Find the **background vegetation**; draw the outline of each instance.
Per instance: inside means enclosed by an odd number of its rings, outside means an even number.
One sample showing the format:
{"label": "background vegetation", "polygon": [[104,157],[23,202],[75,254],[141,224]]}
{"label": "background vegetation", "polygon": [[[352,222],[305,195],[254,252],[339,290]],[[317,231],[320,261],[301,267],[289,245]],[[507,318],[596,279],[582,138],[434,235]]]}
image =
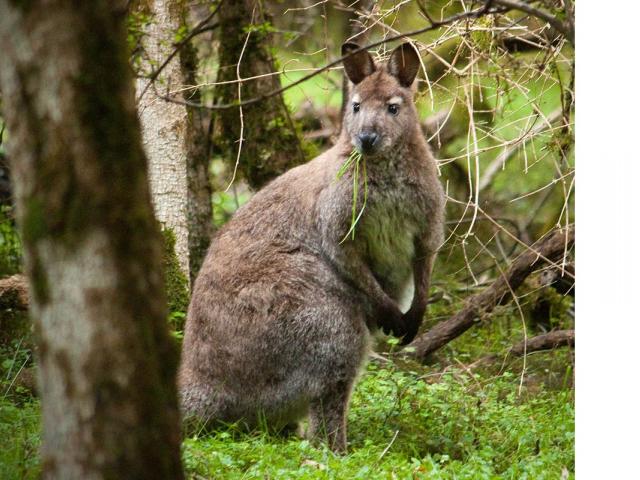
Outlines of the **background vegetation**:
{"label": "background vegetation", "polygon": [[[256,37],[271,56],[274,71],[285,91],[282,95],[307,160],[333,143],[339,130],[342,83],[341,66],[330,67],[300,84],[294,83],[339,58],[340,44],[353,34],[362,45],[426,27],[457,14],[460,18],[411,37],[425,61],[417,87],[417,103],[425,132],[439,160],[442,181],[447,191],[447,239],[436,262],[429,314],[424,331],[456,314],[471,297],[496,281],[520,254],[533,248],[554,229],[570,227],[574,221],[574,51],[572,36],[573,1],[545,0],[527,3],[557,19],[567,31],[559,31],[540,17],[509,6],[509,2],[408,1],[346,2],[334,1],[255,2],[255,8],[266,13],[242,33]],[[572,349],[560,349],[513,357],[509,352],[514,344],[554,330],[573,330],[573,262],[570,242],[560,260],[537,270],[492,313],[478,315],[474,328],[418,362],[410,349],[399,350],[392,339],[382,339],[354,394],[350,416],[350,453],[342,458],[298,438],[279,438],[260,430],[248,434],[229,428],[184,439],[183,458],[188,477],[202,478],[574,478],[574,365]],[[9,308],[0,312],[0,478],[37,478],[39,470],[39,401],[34,391],[34,365],[31,336],[23,312]],[[252,195],[250,173],[235,175],[237,140],[228,137],[225,144],[213,142],[209,147],[214,226],[219,227]],[[195,92],[215,130],[221,78],[219,23],[215,14],[205,30],[192,37],[199,65],[195,85],[183,84],[182,91]],[[21,244],[16,232],[11,203],[4,197],[0,212],[0,277],[20,272]],[[168,320],[179,343],[186,309],[184,275],[175,274],[177,261],[168,253],[165,259],[172,311]],[[189,2],[189,20],[185,29],[175,32],[176,46],[219,7],[216,2]],[[130,14],[130,39],[134,69],[139,51],[145,16]],[[396,45],[382,43],[369,50],[381,60]],[[266,127],[284,131],[288,124],[275,118]],[[0,143],[0,174],[10,176]],[[243,100],[265,93],[252,91]],[[177,101],[175,93],[164,100]]]}

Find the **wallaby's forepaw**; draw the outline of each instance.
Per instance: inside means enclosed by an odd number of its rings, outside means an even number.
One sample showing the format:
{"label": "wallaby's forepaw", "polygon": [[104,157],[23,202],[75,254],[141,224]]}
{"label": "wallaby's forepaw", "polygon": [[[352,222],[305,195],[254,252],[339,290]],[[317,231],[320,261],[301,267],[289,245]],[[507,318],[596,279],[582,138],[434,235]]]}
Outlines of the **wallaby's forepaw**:
{"label": "wallaby's forepaw", "polygon": [[394,303],[386,306],[379,314],[378,326],[380,327],[385,334],[400,337],[404,336],[407,332],[406,326],[403,319],[403,315],[399,308]]}
{"label": "wallaby's forepaw", "polygon": [[411,310],[410,310],[402,316],[402,321],[406,328],[405,333],[401,340],[400,345],[407,345],[413,341],[417,334],[423,318],[423,313],[417,313]]}

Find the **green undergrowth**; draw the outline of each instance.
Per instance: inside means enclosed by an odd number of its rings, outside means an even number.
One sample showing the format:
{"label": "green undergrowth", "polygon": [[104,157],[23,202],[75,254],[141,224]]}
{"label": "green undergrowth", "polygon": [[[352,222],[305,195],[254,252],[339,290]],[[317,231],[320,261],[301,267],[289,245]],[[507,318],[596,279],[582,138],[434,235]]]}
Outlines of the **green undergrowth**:
{"label": "green undergrowth", "polygon": [[[232,426],[203,435],[186,438],[183,444],[184,465],[189,478],[236,479],[420,479],[543,479],[574,478],[574,425],[573,352],[567,349],[535,353],[523,358],[508,358],[505,354],[511,345],[541,332],[531,314],[533,306],[543,294],[552,305],[549,323],[552,328],[571,328],[573,320],[568,311],[572,300],[545,289],[531,295],[522,295],[519,310],[513,304],[500,307],[476,326],[431,356],[424,366],[397,352],[397,341],[381,341],[376,350],[381,353],[369,362],[356,387],[351,402],[348,431],[349,451],[345,456],[336,456],[323,445],[315,445],[298,437],[283,438],[260,430],[245,434]],[[17,375],[32,365],[30,350],[22,336],[3,346],[0,353],[0,479],[37,478],[39,473],[40,407]],[[432,294],[443,297],[431,306],[425,328],[451,316],[471,293],[438,274]],[[495,356],[489,364],[473,365],[476,361],[491,355]]]}
{"label": "green undergrowth", "polygon": [[39,477],[40,467],[38,453],[40,442],[40,416],[39,401],[31,400],[25,403],[16,403],[6,396],[4,390],[0,396],[0,478],[8,480],[17,479],[34,479]]}
{"label": "green undergrowth", "polygon": [[[539,332],[530,315],[533,296],[524,296],[520,303],[522,317],[513,305],[500,307],[478,325],[437,352],[423,366],[397,352],[397,342],[384,341],[376,348],[380,353],[371,360],[363,372],[352,397],[348,429],[349,449],[346,455],[336,456],[323,445],[316,445],[296,436],[285,438],[259,430],[249,433],[230,427],[184,439],[183,459],[188,478],[237,479],[549,479],[574,478],[574,418],[573,353],[567,349],[535,353],[523,358],[510,359],[503,355],[511,345]],[[0,479],[37,478],[39,472],[40,404],[14,380],[18,371],[31,365],[30,351],[17,339],[0,349]],[[460,308],[462,299],[472,292],[463,291],[457,299],[455,285],[449,285],[438,275],[433,294],[445,291],[445,296],[431,306],[426,328],[447,317]],[[571,299],[547,293],[553,306],[550,321],[552,328],[568,328],[573,320],[566,312]],[[474,362],[492,354],[496,356],[488,365],[474,366]]]}
{"label": "green undergrowth", "polygon": [[[472,372],[454,367],[440,370],[382,357],[369,363],[354,392],[349,415],[349,454],[337,457],[326,448],[296,437],[282,438],[260,430],[247,434],[230,427],[206,435],[187,438],[183,444],[184,465],[189,478],[240,479],[252,478],[385,479],[441,478],[446,479],[537,479],[573,477],[574,449],[574,413],[572,388],[547,387],[544,382],[526,382],[520,387],[520,373],[517,367],[496,374],[485,371]],[[37,400],[17,401],[10,396],[0,397],[0,479],[36,478],[38,473],[39,407]],[[528,367],[527,380],[535,369],[545,367]]]}
{"label": "green undergrowth", "polygon": [[[543,479],[574,478],[574,418],[573,353],[567,349],[535,353],[523,358],[510,359],[502,355],[525,335],[534,336],[539,326],[531,323],[529,302],[526,297],[521,301],[522,318],[514,306],[501,307],[489,318],[437,352],[422,366],[397,351],[397,342],[383,340],[376,348],[380,353],[369,362],[357,384],[351,402],[348,430],[349,453],[338,457],[322,445],[316,445],[296,436],[285,438],[260,429],[249,433],[230,427],[184,439],[183,459],[188,478],[237,479],[512,479]],[[0,433],[0,479],[37,478],[39,469],[37,454],[40,442],[39,403],[12,381],[21,365],[30,365],[28,350],[18,340],[1,350]],[[460,299],[448,293],[431,307],[426,328],[460,308]],[[554,328],[567,328],[572,321],[565,311],[570,299],[550,297],[558,306],[550,321]],[[474,366],[474,362],[491,354],[497,356],[487,365]],[[434,295],[444,286],[439,280]],[[447,293],[456,290],[446,285]]]}
{"label": "green undergrowth", "polygon": [[444,479],[547,478],[573,477],[574,414],[571,390],[548,390],[543,385],[531,391],[525,386],[518,392],[519,377],[508,371],[494,377],[467,373],[456,369],[434,376],[419,370],[405,370],[386,362],[369,364],[353,395],[349,417],[349,454],[338,457],[322,446],[318,447],[298,438],[281,438],[259,431],[249,434],[238,433],[232,427],[207,436],[185,439],[183,456],[188,474],[193,478],[256,478],[347,479],[440,478]]}
{"label": "green undergrowth", "polygon": [[14,274],[20,271],[22,264],[22,251],[21,242],[16,230],[15,223],[13,218],[14,214],[12,209],[6,205],[0,205],[0,277]]}

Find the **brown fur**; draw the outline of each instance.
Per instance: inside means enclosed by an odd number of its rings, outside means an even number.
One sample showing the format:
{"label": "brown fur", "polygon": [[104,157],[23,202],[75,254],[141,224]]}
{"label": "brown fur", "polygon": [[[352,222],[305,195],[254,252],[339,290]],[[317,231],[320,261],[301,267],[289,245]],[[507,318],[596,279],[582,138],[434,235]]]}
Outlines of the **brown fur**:
{"label": "brown fur", "polygon": [[[254,426],[262,416],[275,428],[293,425],[309,413],[311,436],[326,435],[334,451],[346,450],[346,415],[352,386],[369,349],[369,331],[381,327],[408,342],[414,337],[425,313],[432,260],[442,239],[443,195],[434,160],[419,128],[411,87],[419,59],[411,46],[398,47],[387,64],[376,66],[367,53],[354,55],[344,63],[353,83],[351,99],[359,100],[359,112],[348,106],[340,142],[319,157],[282,175],[254,196],[216,235],[195,284],[188,316],[179,378],[184,418],[223,421],[241,421]],[[353,179],[351,170],[338,180],[335,176],[364,132],[376,133],[378,140],[365,156],[368,192],[365,211],[355,230],[355,238],[340,243],[350,227],[353,197]],[[413,299],[406,314],[399,308],[407,285],[414,285]],[[397,114],[389,113],[388,100],[401,100]],[[364,187],[361,182],[358,210],[362,204]],[[354,46],[346,43],[343,52],[353,51]]]}

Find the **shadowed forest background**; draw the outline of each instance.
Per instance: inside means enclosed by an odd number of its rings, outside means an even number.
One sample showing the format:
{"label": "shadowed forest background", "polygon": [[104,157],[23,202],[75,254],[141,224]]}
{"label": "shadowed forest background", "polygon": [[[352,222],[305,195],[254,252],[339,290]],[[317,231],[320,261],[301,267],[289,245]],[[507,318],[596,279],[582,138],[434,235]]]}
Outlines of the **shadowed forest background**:
{"label": "shadowed forest background", "polygon": [[[95,8],[64,5],[48,18],[43,1],[22,9],[0,0],[0,42],[8,52],[0,62],[0,425],[0,478],[34,478],[51,472],[39,452],[65,463],[65,453],[55,454],[67,410],[46,401],[82,411],[92,393],[81,385],[109,384],[120,366],[136,365],[138,376],[149,372],[148,393],[130,400],[140,406],[122,432],[137,424],[143,437],[114,469],[135,464],[149,448],[170,459],[152,475],[142,462],[138,468],[155,478],[211,478],[574,478],[574,77],[574,2],[569,0],[419,1],[204,1],[150,0]],[[349,453],[342,457],[298,437],[280,438],[260,429],[246,434],[233,426],[179,439],[173,379],[192,284],[212,236],[259,189],[281,173],[316,156],[337,141],[345,88],[339,47],[348,39],[361,45],[380,61],[401,41],[411,40],[422,56],[415,93],[422,129],[436,157],[447,198],[445,241],[435,263],[428,313],[416,341],[402,349],[394,338],[382,336],[355,390],[349,415]],[[123,351],[88,370],[72,364],[86,352],[69,347],[70,367],[49,352],[83,340],[86,331],[105,338],[101,348]],[[118,300],[104,323],[96,306],[71,301],[77,289],[106,286]],[[117,447],[79,436],[67,447],[110,455]],[[112,236],[85,250],[79,239],[97,225]],[[105,249],[113,252],[113,261],[96,264],[90,260]],[[57,54],[68,60],[47,70],[47,56]],[[129,406],[129,394],[124,391],[105,397]],[[97,408],[92,415],[108,431],[110,425]],[[87,101],[71,105],[61,92]],[[97,158],[95,165],[65,158]],[[143,338],[141,345],[128,342],[130,337]],[[43,408],[51,416],[40,425]],[[132,376],[131,388],[144,389]],[[101,132],[97,140],[83,131]]]}

